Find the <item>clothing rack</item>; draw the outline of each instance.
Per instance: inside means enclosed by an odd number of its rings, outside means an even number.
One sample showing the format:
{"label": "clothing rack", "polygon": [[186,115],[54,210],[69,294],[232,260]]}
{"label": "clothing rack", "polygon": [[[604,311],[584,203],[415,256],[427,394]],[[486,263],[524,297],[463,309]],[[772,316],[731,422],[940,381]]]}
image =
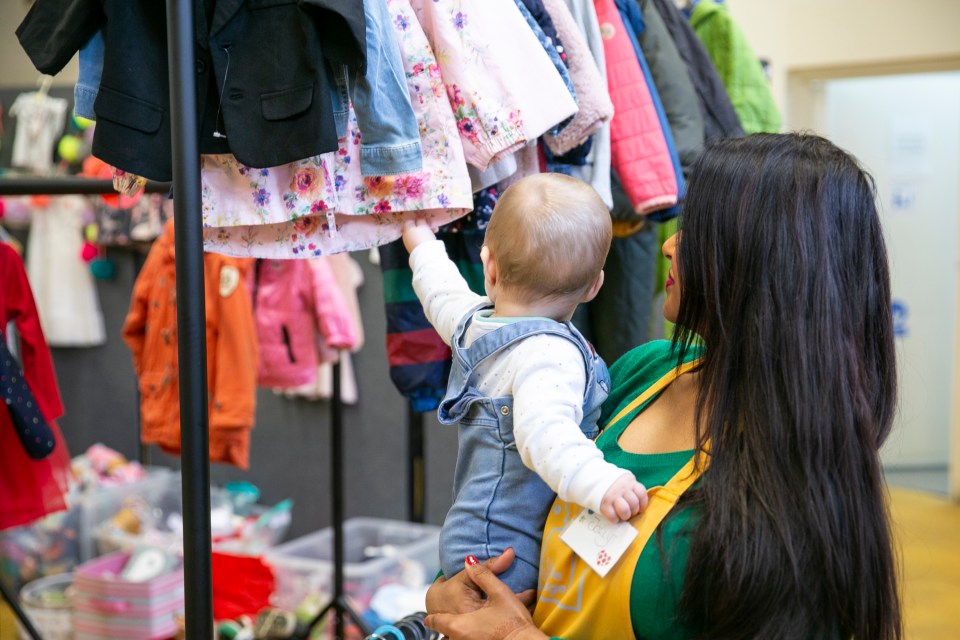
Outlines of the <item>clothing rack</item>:
{"label": "clothing rack", "polygon": [[[183,542],[185,590],[185,634],[192,640],[214,640],[212,593],[209,446],[207,407],[205,317],[201,204],[193,14],[194,0],[166,0],[167,22],[174,201],[176,273],[177,314],[181,443],[182,511],[185,535]],[[334,584],[332,601],[310,622],[307,632],[331,610],[336,613],[336,638],[344,639],[344,616],[348,615],[366,636],[369,632],[368,626],[346,601],[344,594],[342,408],[339,361],[333,366],[333,397],[331,401]],[[16,177],[0,180],[0,195],[49,195],[114,193],[112,181],[77,178]],[[14,597],[3,589],[0,594],[9,604],[33,640],[41,640]],[[147,183],[147,191],[164,192],[170,188],[166,183]]]}

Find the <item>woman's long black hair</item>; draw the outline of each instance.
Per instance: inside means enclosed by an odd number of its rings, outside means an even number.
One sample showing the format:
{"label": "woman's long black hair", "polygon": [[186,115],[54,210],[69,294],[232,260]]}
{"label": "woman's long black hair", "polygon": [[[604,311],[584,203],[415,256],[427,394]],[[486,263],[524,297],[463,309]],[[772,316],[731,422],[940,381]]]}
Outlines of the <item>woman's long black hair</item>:
{"label": "woman's long black hair", "polygon": [[887,254],[876,209],[874,183],[853,158],[823,138],[804,134],[761,134],[711,143],[696,165],[683,210],[678,253],[681,296],[675,341],[681,352],[699,336],[706,347],[698,403],[698,438],[710,443],[710,463],[700,487],[685,498],[701,513],[693,536],[679,612],[701,628],[703,639],[763,638],[809,640],[815,638],[899,639],[902,633],[897,576],[878,450],[892,428],[897,389]]}

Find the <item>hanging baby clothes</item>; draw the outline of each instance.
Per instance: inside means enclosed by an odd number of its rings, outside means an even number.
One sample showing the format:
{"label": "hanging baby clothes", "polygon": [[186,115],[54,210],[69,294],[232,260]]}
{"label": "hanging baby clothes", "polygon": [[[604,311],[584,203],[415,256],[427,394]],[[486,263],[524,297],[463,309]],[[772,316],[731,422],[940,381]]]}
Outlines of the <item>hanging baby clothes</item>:
{"label": "hanging baby clothes", "polygon": [[345,404],[356,404],[359,398],[358,388],[355,371],[352,363],[351,352],[355,353],[363,346],[364,336],[358,294],[358,289],[364,282],[362,267],[347,252],[308,261],[308,265],[319,261],[325,263],[332,273],[338,290],[349,315],[354,342],[349,350],[335,349],[328,346],[322,334],[318,336],[317,346],[319,363],[315,381],[301,386],[275,390],[289,398],[303,398],[309,400],[320,400],[332,398],[333,376],[333,363],[340,361],[340,399]]}
{"label": "hanging baby clothes", "polygon": [[702,0],[694,6],[690,21],[695,32],[706,48],[727,91],[744,131],[748,133],[778,132],[782,121],[763,68],[739,25],[731,17],[726,7],[712,0]]}
{"label": "hanging baby clothes", "polygon": [[357,339],[348,307],[341,294],[331,268],[324,258],[317,258],[309,261],[293,260],[257,260],[253,280],[253,301],[260,355],[258,382],[259,386],[284,388],[316,383],[318,364],[318,340],[322,338],[328,347],[335,349],[352,349]]}
{"label": "hanging baby clothes", "polygon": [[[412,287],[412,272],[409,265],[409,256],[401,241],[379,247],[386,312],[387,350],[391,381],[409,401],[414,412],[436,411],[445,393],[451,362],[451,351],[426,318],[423,308]],[[483,244],[485,229],[501,192],[497,186],[476,193],[474,211],[467,217],[440,231],[436,236],[444,242],[447,253],[456,264],[472,290],[481,295],[484,291],[484,277],[479,255]]]}
{"label": "hanging baby clothes", "polygon": [[571,122],[561,131],[554,135],[548,134],[544,136],[545,142],[552,152],[558,155],[566,153],[579,145],[590,136],[599,131],[604,124],[609,122],[613,115],[613,108],[605,82],[592,56],[586,41],[569,10],[562,0],[544,0],[543,4],[553,23],[563,44],[565,58],[576,94],[579,109]]}
{"label": "hanging baby clothes", "polygon": [[26,251],[27,269],[48,344],[57,347],[86,347],[102,345],[106,342],[105,326],[95,282],[88,266],[81,258],[81,251],[84,243],[83,228],[92,215],[90,202],[82,196],[50,197],[47,207],[34,209]]}
{"label": "hanging baby clothes", "polygon": [[[565,172],[589,183],[597,192],[609,208],[613,206],[610,181],[611,173],[611,122],[607,119],[590,139],[591,147],[583,166],[571,166]],[[582,34],[602,80],[602,86],[608,98],[607,86],[606,63],[603,41],[596,12],[592,0],[562,0],[569,10],[577,33]],[[547,0],[546,3],[561,36],[565,42],[570,42],[571,27],[558,17],[559,12],[550,6],[554,0]]]}
{"label": "hanging baby clothes", "polygon": [[387,4],[402,55],[410,98],[419,126],[422,148],[423,170],[394,176],[362,177],[359,162],[362,135],[352,108],[348,116],[346,138],[340,140],[339,151],[268,169],[251,169],[227,154],[203,156],[201,166],[205,250],[229,255],[280,259],[307,258],[374,247],[400,238],[403,220],[416,214],[439,226],[465,214],[471,206],[471,188],[458,135],[436,59],[407,0],[388,0]]}
{"label": "hanging baby clothes", "polygon": [[[677,197],[680,202],[685,194],[685,180],[679,152],[681,142],[689,162],[698,155],[703,143],[703,123],[696,105],[695,93],[680,58],[654,11],[648,25],[641,11],[641,4],[634,0],[616,0],[616,5],[641,67],[666,143],[677,186]],[[679,213],[679,204],[670,207],[658,209],[647,214],[646,218],[657,221],[662,221],[676,217]],[[635,233],[636,226],[614,218],[614,235],[621,237]],[[641,38],[650,53],[650,64],[641,43]]]}
{"label": "hanging baby clothes", "polygon": [[[256,397],[257,343],[249,290],[244,283],[252,262],[204,253],[209,439],[210,460],[248,469],[250,430],[254,425]],[[169,220],[160,238],[154,243],[134,286],[130,309],[123,326],[123,337],[131,351],[141,396],[141,441],[146,444],[157,444],[165,451],[176,454],[180,452],[180,427],[178,351],[173,220]]]}
{"label": "hanging baby clothes", "polygon": [[116,208],[107,204],[100,198],[93,199],[94,214],[97,231],[96,242],[99,246],[128,246],[134,243],[145,243],[154,241],[161,235],[165,222],[173,217],[173,200],[162,194],[151,193],[142,195],[131,208]]}
{"label": "hanging baby clothes", "polygon": [[534,140],[576,113],[577,105],[543,48],[527,24],[513,0],[489,0],[467,3],[451,0],[410,0],[417,16],[435,50],[468,162],[482,171],[494,161],[515,151],[526,142]]}
{"label": "hanging baby clothes", "polygon": [[18,95],[10,109],[9,114],[17,118],[11,161],[12,166],[28,169],[40,173],[47,172],[53,168],[53,153],[59,139],[64,130],[68,105],[68,100],[50,97],[41,92],[31,92]]}
{"label": "hanging baby clothes", "polygon": [[[0,530],[32,522],[52,512],[66,508],[64,497],[71,477],[69,453],[59,429],[54,420],[64,414],[50,353],[45,340],[24,266],[18,254],[8,244],[0,243],[0,328],[13,323],[19,336],[19,364],[43,417],[48,423],[54,439],[54,450],[43,459],[32,459],[21,444],[7,411],[0,411]],[[14,381],[0,376],[0,382],[12,390]]]}
{"label": "hanging baby clothes", "polygon": [[674,205],[678,199],[678,186],[663,130],[660,124],[653,101],[640,64],[614,0],[594,0],[604,44],[607,68],[608,88],[615,107],[615,112],[612,124],[612,166],[617,172],[636,212],[642,215]]}
{"label": "hanging baby clothes", "polygon": [[653,0],[653,4],[660,15],[687,68],[696,91],[704,123],[704,136],[706,140],[724,137],[743,136],[744,132],[725,88],[709,55],[681,10],[670,0]]}

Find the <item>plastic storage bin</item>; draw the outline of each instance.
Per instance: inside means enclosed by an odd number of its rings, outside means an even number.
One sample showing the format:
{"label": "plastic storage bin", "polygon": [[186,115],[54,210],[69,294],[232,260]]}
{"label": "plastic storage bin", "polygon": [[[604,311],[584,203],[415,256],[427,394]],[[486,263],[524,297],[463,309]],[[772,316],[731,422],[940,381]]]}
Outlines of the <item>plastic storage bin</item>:
{"label": "plastic storage bin", "polygon": [[75,566],[96,556],[95,532],[100,523],[116,514],[130,496],[156,493],[180,478],[167,468],[152,467],[147,469],[147,477],[142,480],[123,485],[91,487],[83,491],[75,490],[68,495],[69,509],[54,513],[34,523],[0,532],[0,578],[13,592],[32,580],[73,570]]}
{"label": "plastic storage bin", "polygon": [[[343,526],[344,572],[344,590],[362,610],[368,608],[370,600],[381,585],[392,583],[404,583],[413,586],[432,580],[439,568],[439,527],[402,521],[371,518],[353,518],[345,521]],[[332,593],[333,569],[333,528],[326,528],[267,550],[264,555],[265,562],[273,568],[276,581],[275,604],[280,607],[294,610],[311,595],[319,594],[326,600]]]}
{"label": "plastic storage bin", "polygon": [[102,523],[117,514],[133,497],[151,500],[170,491],[173,486],[179,491],[179,474],[169,469],[160,467],[147,468],[148,476],[139,481],[123,485],[99,488],[90,494],[82,496],[78,504],[80,519],[79,526],[80,556],[82,562],[106,552],[97,548],[96,534]]}
{"label": "plastic storage bin", "polygon": [[[72,628],[72,604],[68,589],[73,582],[73,574],[67,573],[33,580],[20,590],[20,601],[23,611],[30,619],[36,629],[44,640],[69,640],[73,639]],[[29,636],[18,623],[18,633],[21,640],[29,640]]]}
{"label": "plastic storage bin", "polygon": [[123,580],[119,576],[130,557],[128,553],[120,552],[101,557],[79,566],[75,573],[73,603],[73,624],[76,640],[108,640],[126,638],[132,640],[158,640],[172,637],[179,630],[175,615],[182,614],[184,607],[184,575],[182,566],[150,580],[133,582]]}

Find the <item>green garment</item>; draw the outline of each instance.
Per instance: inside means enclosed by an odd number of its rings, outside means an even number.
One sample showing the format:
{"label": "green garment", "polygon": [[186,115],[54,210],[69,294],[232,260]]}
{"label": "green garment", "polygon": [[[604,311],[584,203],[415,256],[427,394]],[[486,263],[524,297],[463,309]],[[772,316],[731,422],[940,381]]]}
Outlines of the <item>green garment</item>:
{"label": "green garment", "polygon": [[[655,532],[640,555],[632,581],[630,600],[631,616],[636,637],[651,640],[681,640],[697,636],[695,631],[679,623],[675,618],[676,603],[681,593],[689,549],[689,525],[696,520],[688,509],[681,509],[667,516],[660,530]],[[634,454],[622,450],[616,441],[635,416],[653,402],[657,396],[624,416],[617,423],[606,425],[607,421],[640,394],[676,366],[676,356],[669,341],[649,342],[628,352],[611,366],[611,392],[603,407],[600,423],[606,427],[596,441],[607,461],[633,472],[638,481],[648,487],[665,484],[693,455],[693,450],[658,454]],[[686,361],[700,357],[700,349],[692,349]],[[666,562],[661,557],[661,545]]]}
{"label": "green garment", "polygon": [[775,103],[763,68],[738,24],[730,16],[726,7],[711,0],[702,0],[695,5],[690,19],[693,29],[706,48],[728,93],[745,133],[778,132],[781,124],[780,114]]}

